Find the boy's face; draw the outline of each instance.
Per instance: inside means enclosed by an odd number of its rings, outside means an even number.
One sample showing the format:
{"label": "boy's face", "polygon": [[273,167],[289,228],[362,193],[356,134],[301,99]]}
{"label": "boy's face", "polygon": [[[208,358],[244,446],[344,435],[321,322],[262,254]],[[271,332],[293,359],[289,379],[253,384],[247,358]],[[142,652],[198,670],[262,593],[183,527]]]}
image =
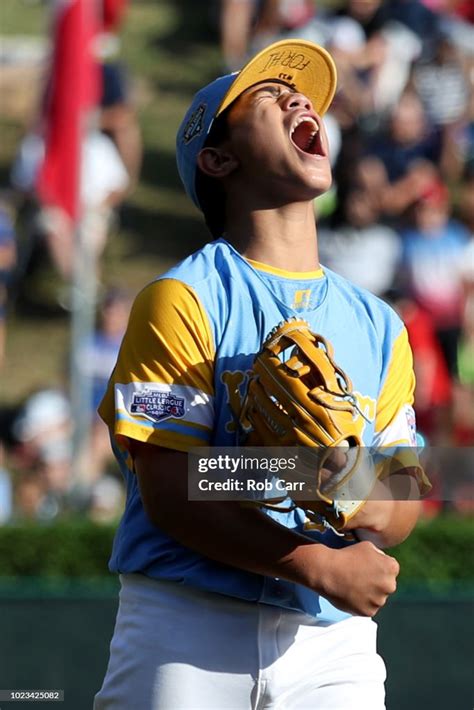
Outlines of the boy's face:
{"label": "boy's face", "polygon": [[276,82],[266,82],[251,87],[240,96],[230,110],[227,120],[229,129],[228,147],[236,157],[238,164],[237,172],[244,178],[239,184],[273,200],[277,199],[285,202],[310,200],[328,190],[331,184],[331,171],[328,153],[328,139],[321,119],[315,112],[309,99],[283,84]]}
{"label": "boy's face", "polygon": [[446,202],[433,203],[428,200],[424,201],[422,199],[415,207],[415,221],[418,228],[428,236],[437,236],[440,230],[444,229],[449,217],[449,204]]}

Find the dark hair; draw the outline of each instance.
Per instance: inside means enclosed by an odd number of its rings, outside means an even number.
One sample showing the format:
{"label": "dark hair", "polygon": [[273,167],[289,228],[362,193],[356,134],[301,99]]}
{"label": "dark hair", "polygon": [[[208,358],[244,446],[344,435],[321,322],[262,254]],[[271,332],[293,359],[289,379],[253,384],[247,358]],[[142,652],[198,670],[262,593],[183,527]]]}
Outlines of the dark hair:
{"label": "dark hair", "polygon": [[[221,236],[225,230],[226,224],[226,193],[221,181],[207,175],[197,167],[196,172],[196,194],[204,216],[205,222],[213,237],[217,238]],[[217,147],[223,143],[229,136],[227,117],[228,108],[213,122],[208,136],[203,147]]]}

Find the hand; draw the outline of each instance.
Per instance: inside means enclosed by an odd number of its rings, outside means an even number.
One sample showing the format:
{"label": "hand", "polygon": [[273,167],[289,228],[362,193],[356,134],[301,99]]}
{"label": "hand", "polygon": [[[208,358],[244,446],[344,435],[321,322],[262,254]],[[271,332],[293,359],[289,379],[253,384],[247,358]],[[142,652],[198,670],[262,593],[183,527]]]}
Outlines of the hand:
{"label": "hand", "polygon": [[321,485],[330,484],[330,483],[334,476],[340,474],[348,464],[348,455],[342,446],[332,449],[328,449],[328,454],[320,471]]}
{"label": "hand", "polygon": [[353,531],[356,538],[360,541],[370,541],[378,548],[382,549],[391,546],[383,533],[389,528],[395,512],[395,501],[374,501],[368,500],[356,514],[342,529],[342,531]]}
{"label": "hand", "polygon": [[319,591],[338,608],[352,614],[371,617],[375,615],[386,602],[388,596],[396,591],[396,578],[400,569],[397,561],[380,550],[370,542],[361,542],[337,551],[326,548],[326,552],[321,559],[322,567],[318,569]]}
{"label": "hand", "polygon": [[341,530],[346,531],[360,529],[367,530],[376,533],[380,533],[389,525],[394,513],[395,503],[393,500],[368,500],[363,505]]}
{"label": "hand", "polygon": [[417,478],[416,469],[408,468],[399,473],[394,474],[384,481],[377,481],[369,499],[350,520],[343,530],[356,530],[358,540],[369,540],[380,548],[392,547],[399,544],[408,536],[416,522],[420,513],[420,485]]}

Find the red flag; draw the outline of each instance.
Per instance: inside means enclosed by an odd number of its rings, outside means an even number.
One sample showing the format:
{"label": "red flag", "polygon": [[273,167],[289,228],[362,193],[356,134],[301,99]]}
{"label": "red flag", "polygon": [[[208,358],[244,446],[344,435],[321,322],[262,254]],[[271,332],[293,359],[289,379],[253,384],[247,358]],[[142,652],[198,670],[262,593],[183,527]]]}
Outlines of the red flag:
{"label": "red flag", "polygon": [[60,207],[75,221],[79,215],[81,145],[88,112],[98,101],[100,88],[98,67],[93,52],[93,43],[98,27],[96,0],[57,0],[53,22],[53,47],[52,62],[44,110],[45,157],[38,176],[37,190],[40,201],[45,204]]}

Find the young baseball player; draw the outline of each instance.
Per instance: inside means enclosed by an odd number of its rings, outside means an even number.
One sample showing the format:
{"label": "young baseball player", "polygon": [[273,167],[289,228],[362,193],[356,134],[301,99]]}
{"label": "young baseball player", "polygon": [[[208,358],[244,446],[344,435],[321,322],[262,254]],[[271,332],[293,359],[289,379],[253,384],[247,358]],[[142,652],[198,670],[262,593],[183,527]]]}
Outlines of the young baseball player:
{"label": "young baseball player", "polygon": [[[268,511],[230,501],[188,501],[187,452],[198,445],[231,446],[236,443],[236,416],[243,402],[253,361],[268,333],[281,321],[301,316],[333,346],[337,363],[350,375],[357,403],[356,425],[364,445],[414,444],[413,373],[406,331],[393,310],[373,296],[320,266],[312,200],[329,189],[331,175],[323,117],[336,90],[336,74],[332,58],[321,48],[305,41],[287,40],[266,48],[238,73],[219,78],[198,92],[177,133],[177,163],[187,194],[202,211],[216,239],[146,287],[136,298],[118,361],[99,412],[110,428],[114,450],[127,485],[127,505],[115,539],[110,568],[121,575],[120,603],[106,678],[95,700],[95,710],[297,709],[378,710],[384,707],[385,665],[376,652],[376,626],[372,618],[395,590],[399,564],[380,549],[401,542],[411,531],[419,514],[417,501],[368,501],[349,523],[365,541],[351,543],[331,532],[306,531],[304,510]],[[416,485],[411,469],[399,476]]]}

